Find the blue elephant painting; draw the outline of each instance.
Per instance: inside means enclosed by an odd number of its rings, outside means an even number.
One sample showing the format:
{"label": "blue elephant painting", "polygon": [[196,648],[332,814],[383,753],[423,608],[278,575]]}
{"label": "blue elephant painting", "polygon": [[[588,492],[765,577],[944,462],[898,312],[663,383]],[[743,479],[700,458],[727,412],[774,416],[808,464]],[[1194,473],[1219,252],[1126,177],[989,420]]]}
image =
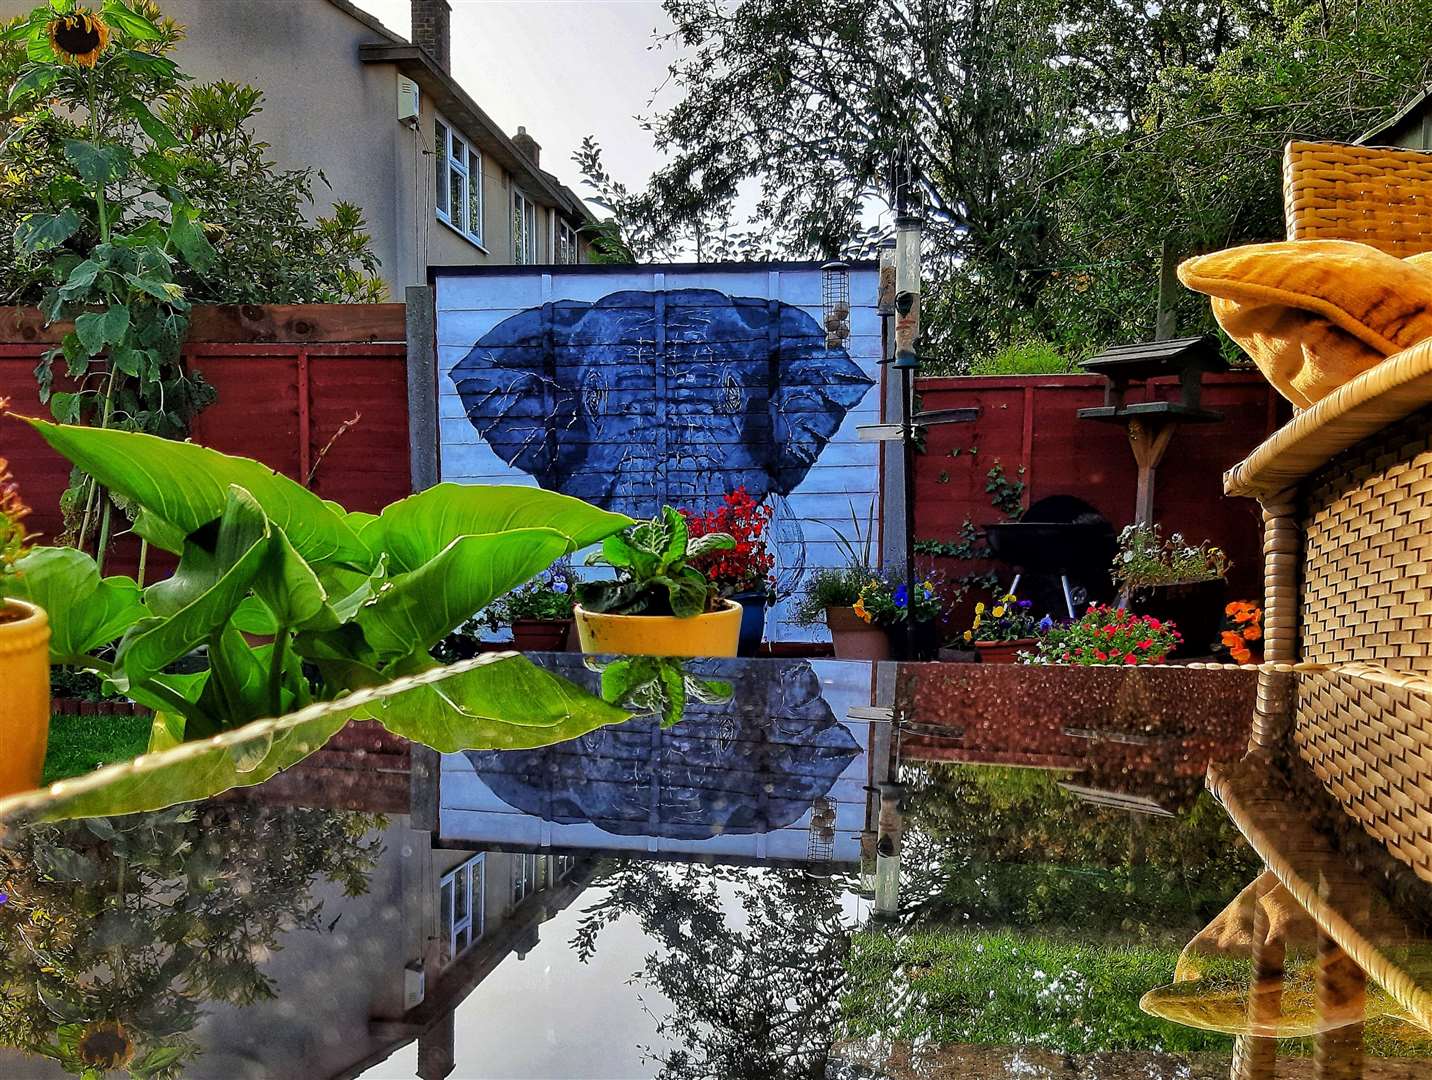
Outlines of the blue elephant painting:
{"label": "blue elephant painting", "polygon": [[539,484],[633,516],[651,516],[665,503],[703,510],[740,485],[759,500],[781,500],[804,480],[848,414],[875,382],[842,347],[829,348],[823,327],[806,310],[778,300],[728,294],[707,288],[616,291],[591,301],[558,300],[509,315],[486,332],[450,372],[467,419],[501,461],[535,478]]}

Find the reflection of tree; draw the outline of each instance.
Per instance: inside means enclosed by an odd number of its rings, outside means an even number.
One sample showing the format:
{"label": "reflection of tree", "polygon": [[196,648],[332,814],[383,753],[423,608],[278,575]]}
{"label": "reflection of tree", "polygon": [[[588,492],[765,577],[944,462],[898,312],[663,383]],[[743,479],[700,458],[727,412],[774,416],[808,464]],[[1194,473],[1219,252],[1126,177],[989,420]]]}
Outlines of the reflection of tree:
{"label": "reflection of tree", "polygon": [[0,1043],[59,1059],[68,1071],[98,1078],[102,1068],[126,1068],[137,1078],[178,1076],[200,1049],[189,1036],[209,1001],[241,1006],[273,995],[274,988],[260,966],[284,932],[321,929],[322,904],[309,896],[315,883],[330,879],[351,896],[362,895],[382,845],[367,836],[382,820],[350,813],[231,804],[18,828],[0,846],[0,891],[8,895],[0,911]]}
{"label": "reflection of tree", "polygon": [[634,915],[659,948],[646,957],[635,978],[673,1003],[670,1015],[656,1018],[658,1034],[674,1047],[652,1055],[662,1066],[660,1080],[720,1077],[724,1080],[822,1079],[837,1016],[849,936],[842,921],[840,898],[845,883],[795,870],[772,869],[744,870],[706,866],[624,862],[593,884],[608,893],[585,913],[574,942],[583,961],[595,951],[599,932],[623,915]]}
{"label": "reflection of tree", "polygon": [[962,765],[906,765],[901,776],[909,786],[910,813],[906,819],[902,874],[907,915],[918,920],[947,917],[988,925],[1027,927],[1056,925],[1089,930],[1153,928],[1181,931],[1201,924],[1218,912],[1260,866],[1220,807],[1205,793],[1178,819],[1141,815],[1085,803],[1058,787],[1058,776],[1045,771]]}

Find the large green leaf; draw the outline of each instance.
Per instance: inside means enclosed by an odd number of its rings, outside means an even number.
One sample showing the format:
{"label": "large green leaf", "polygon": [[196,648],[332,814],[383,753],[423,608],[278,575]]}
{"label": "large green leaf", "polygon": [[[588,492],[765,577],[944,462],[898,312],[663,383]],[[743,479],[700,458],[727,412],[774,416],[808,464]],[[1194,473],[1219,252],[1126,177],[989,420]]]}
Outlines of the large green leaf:
{"label": "large green leaf", "polygon": [[134,624],[121,642],[116,656],[114,680],[119,688],[145,681],[208,640],[227,625],[261,568],[273,536],[267,520],[250,494],[235,486],[218,525],[192,534],[176,571],[170,578],[149,588],[144,597],[155,617]]}
{"label": "large green leaf", "polygon": [[149,614],[142,601],[139,588],[131,579],[116,577],[101,579],[93,558],[72,548],[46,547],[35,549],[16,562],[13,575],[0,579],[0,591],[35,603],[46,610],[51,628],[50,655],[54,663],[68,663],[119,638],[128,628]]}
{"label": "large green leaf", "polygon": [[546,568],[570,549],[571,539],[562,533],[547,528],[528,528],[488,535],[460,536],[413,572],[395,577],[372,602],[359,609],[357,619],[369,643],[385,661],[427,649],[492,601]]}
{"label": "large green leaf", "polygon": [[393,572],[414,571],[443,551],[458,537],[536,528],[551,529],[569,538],[571,551],[593,544],[633,523],[629,517],[600,509],[575,498],[535,487],[465,485],[442,483],[388,506],[363,538],[389,554]]}
{"label": "large green leaf", "polygon": [[254,584],[255,593],[272,613],[278,626],[294,629],[337,626],[339,620],[328,604],[327,593],[314,570],[297,552],[281,529],[274,529],[268,552]]}
{"label": "large green leaf", "polygon": [[533,748],[573,739],[599,727],[628,720],[632,713],[602,701],[559,676],[535,667],[522,656],[489,654],[476,660],[403,679],[330,703],[316,705],[281,719],[260,721],[210,740],[190,742],[38,791],[0,800],[0,819],[13,820],[15,815],[47,820],[111,816],[150,811],[208,798],[230,789],[258,784],[314,753],[351,719],[375,718],[395,732],[445,752],[469,749]]}
{"label": "large green leaf", "polygon": [[155,519],[146,525],[146,534],[153,542],[189,534],[220,517],[232,484],[251,492],[269,519],[283,531],[301,556],[311,564],[331,561],[357,568],[370,568],[374,558],[343,519],[313,493],[252,459],[230,456],[205,447],[134,432],[56,424],[36,418],[23,418],[57,451],[107,487],[140,506]]}
{"label": "large green leaf", "polygon": [[131,155],[129,150],[122,145],[81,140],[67,140],[64,144],[64,154],[74,166],[81,179],[91,185],[104,185],[127,174]]}
{"label": "large green leaf", "polygon": [[451,674],[394,696],[385,696],[369,708],[368,715],[380,721],[388,730],[447,754],[469,749],[526,749],[575,739],[596,728],[629,720],[633,713],[593,695],[568,680],[531,663],[524,657],[510,654],[475,667],[460,664]]}
{"label": "large green leaf", "polygon": [[42,252],[61,244],[77,231],[81,224],[81,217],[72,209],[67,209],[57,214],[30,214],[21,219],[15,230],[14,243],[20,251],[28,253]]}

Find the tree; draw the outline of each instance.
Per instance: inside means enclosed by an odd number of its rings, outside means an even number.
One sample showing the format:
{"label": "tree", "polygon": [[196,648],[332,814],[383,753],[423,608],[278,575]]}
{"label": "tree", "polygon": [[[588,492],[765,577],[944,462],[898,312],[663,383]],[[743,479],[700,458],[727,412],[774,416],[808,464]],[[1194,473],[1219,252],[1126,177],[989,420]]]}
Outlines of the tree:
{"label": "tree", "polygon": [[0,848],[0,891],[5,895],[0,955],[0,1043],[57,1059],[70,1071],[98,1078],[101,1068],[126,1068],[138,1080],[165,1080],[178,1076],[201,1049],[187,1034],[197,1025],[208,1002],[243,1005],[274,996],[274,987],[257,962],[290,931],[321,932],[322,905],[310,897],[315,884],[332,880],[349,896],[362,895],[383,848],[374,833],[386,826],[383,819],[354,813],[218,804],[124,817],[17,826]]}
{"label": "tree", "polygon": [[657,1033],[678,1047],[658,1056],[661,1080],[771,1080],[819,1080],[825,1076],[829,1048],[833,1041],[849,940],[839,901],[847,882],[787,869],[740,870],[706,865],[674,865],[625,860],[593,882],[607,894],[584,913],[574,944],[584,962],[595,950],[600,931],[622,916],[633,916],[660,948],[647,956],[633,977],[674,1003],[671,1015],[657,1018]]}
{"label": "tree", "polygon": [[[630,238],[689,236],[728,213],[742,191],[759,190],[754,227],[787,257],[820,257],[870,250],[868,222],[888,194],[890,161],[907,152],[919,166],[927,224],[926,351],[939,369],[956,371],[1009,345],[1045,341],[1075,360],[1112,341],[1152,335],[1161,246],[1187,253],[1280,235],[1279,154],[1288,137],[1349,140],[1388,116],[1432,75],[1432,4],[1427,0],[1180,0],[1172,4],[1111,0],[664,0],[674,27],[667,44],[679,50],[669,70],[684,99],[647,121],[657,145],[670,158],[642,191],[614,201],[616,219]],[[1210,328],[1207,303],[1189,294],[1179,304],[1184,329]]]}

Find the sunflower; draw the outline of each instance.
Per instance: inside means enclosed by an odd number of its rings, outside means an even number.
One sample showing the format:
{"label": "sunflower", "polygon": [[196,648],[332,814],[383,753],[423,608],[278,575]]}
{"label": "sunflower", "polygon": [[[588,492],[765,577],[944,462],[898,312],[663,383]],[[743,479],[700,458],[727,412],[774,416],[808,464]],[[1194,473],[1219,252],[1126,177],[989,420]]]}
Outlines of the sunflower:
{"label": "sunflower", "polygon": [[110,30],[100,15],[83,8],[77,8],[70,13],[57,16],[49,22],[47,30],[50,42],[59,60],[63,63],[73,63],[93,68],[99,56],[109,44]]}
{"label": "sunflower", "polygon": [[78,1055],[86,1065],[103,1070],[114,1070],[124,1068],[133,1059],[136,1047],[125,1028],[116,1021],[109,1020],[92,1022],[84,1027],[77,1044]]}

